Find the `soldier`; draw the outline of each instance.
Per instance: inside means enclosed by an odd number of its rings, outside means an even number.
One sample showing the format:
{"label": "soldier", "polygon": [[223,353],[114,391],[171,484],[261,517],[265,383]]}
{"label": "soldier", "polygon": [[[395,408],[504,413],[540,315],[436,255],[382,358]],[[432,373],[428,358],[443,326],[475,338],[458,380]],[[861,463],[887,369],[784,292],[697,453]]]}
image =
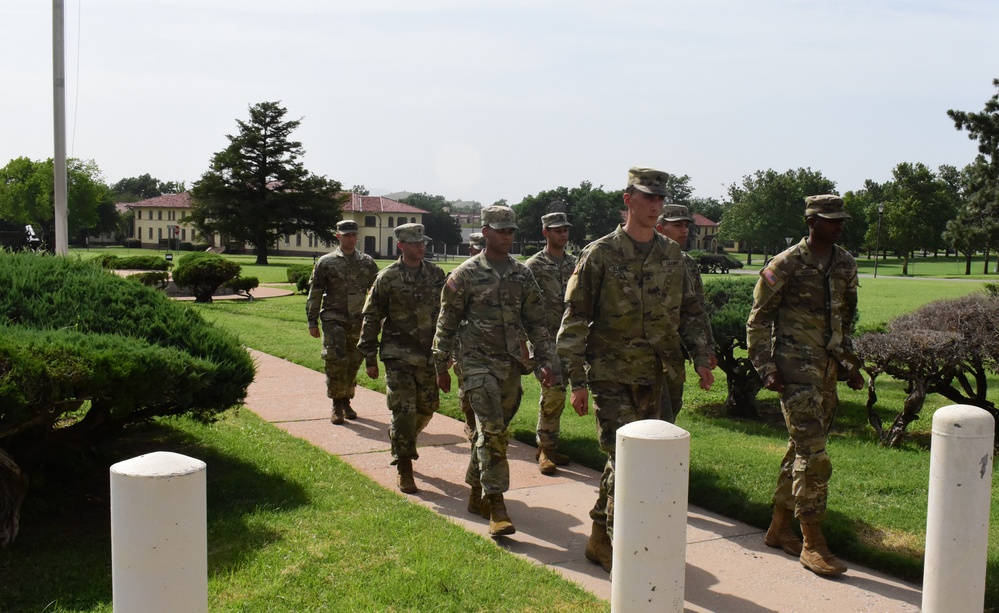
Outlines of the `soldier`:
{"label": "soldier", "polygon": [[662,379],[674,379],[679,375],[669,364],[682,363],[682,344],[690,351],[703,389],[709,389],[713,381],[702,336],[693,333],[694,322],[701,312],[677,244],[654,232],[666,196],[669,175],[655,169],[632,167],[629,172],[624,198],[628,219],[612,233],[591,243],[582,251],[566,291],[566,309],[556,347],[572,386],[571,404],[580,417],[588,413],[588,388],[593,393],[599,444],[608,454],[596,504],[590,513],[594,525],[585,552],[587,558],[610,572],[612,563],[613,501],[616,432],[621,426],[640,419],[657,419]]}
{"label": "soldier", "polygon": [[337,237],[339,246],[319,259],[313,270],[306,307],[309,333],[314,338],[320,338],[320,319],[322,323],[323,350],[328,397],[332,399],[331,422],[336,425],[344,424],[344,417],[352,420],[358,417],[350,405],[350,399],[354,397],[357,372],[363,358],[357,348],[362,320],[362,310],[366,294],[379,270],[371,257],[356,250],[359,229],[356,221],[344,220],[337,223]]}
{"label": "soldier", "polygon": [[381,332],[380,351],[386,374],[387,404],[393,416],[389,430],[393,461],[398,470],[397,486],[403,493],[416,493],[417,488],[413,475],[413,460],[418,459],[416,440],[439,407],[439,397],[431,348],[440,306],[440,295],[445,277],[443,270],[425,259],[426,242],[433,240],[424,235],[424,225],[409,223],[396,227],[395,234],[401,257],[378,274],[368,294],[363,311],[363,321],[358,348],[365,357],[367,375],[376,380],[379,375],[377,360]]}
{"label": "soldier", "polygon": [[460,342],[457,360],[461,367],[465,393],[475,417],[476,425],[466,482],[471,486],[469,512],[488,511],[490,535],[512,535],[516,530],[506,510],[503,493],[509,489],[509,468],[506,455],[509,438],[508,426],[519,407],[521,392],[520,376],[523,369],[520,336],[525,332],[534,345],[543,386],[551,386],[555,381],[551,364],[554,354],[547,330],[540,290],[529,269],[509,255],[516,227],[514,211],[506,206],[488,206],[482,210],[483,234],[487,246],[483,252],[465,261],[450,274],[442,291],[440,315],[434,340],[434,351],[439,389],[448,392],[452,383],[447,369],[454,356],[456,343]]}
{"label": "soldier", "polygon": [[[848,568],[829,550],[820,526],[827,507],[828,480],[833,470],[826,449],[828,432],[838,403],[836,383],[842,372],[853,390],[863,388],[862,364],[852,351],[852,324],[857,308],[857,266],[852,256],[834,243],[841,237],[845,220],[851,217],[844,211],[842,199],[834,195],[807,196],[805,213],[810,235],[772,259],[761,272],[754,291],[754,304],[747,323],[748,353],[766,388],[778,392],[790,440],[781,466],[773,499],[773,518],[764,540],[765,544],[798,556],[803,566],[820,575],[839,575]],[[798,539],[791,525],[793,516],[799,518],[804,542]]]}
{"label": "soldier", "polygon": [[[571,225],[562,211],[542,215],[542,232],[546,240],[546,247],[527,260],[526,264],[533,274],[541,290],[547,316],[547,326],[551,339],[556,338],[562,319],[566,286],[575,266],[576,258],[565,251]],[[566,388],[563,380],[562,384],[541,390],[536,436],[538,448],[536,456],[541,474],[550,475],[557,471],[556,467],[568,464],[570,460],[568,456],[557,451],[560,429],[560,419],[566,402]]]}
{"label": "soldier", "polygon": [[[458,384],[458,395],[459,401],[465,420],[465,424],[464,431],[467,438],[472,442],[475,429],[475,417],[464,391],[463,379],[460,364],[456,362],[453,368]],[[485,249],[485,240],[481,232],[476,232],[469,235],[469,258],[473,257]],[[455,354],[460,354],[460,345],[455,348]],[[460,343],[460,333],[458,337]]]}
{"label": "soldier", "polygon": [[[705,349],[708,355],[708,366],[713,371],[717,365],[717,359],[715,355],[715,344],[710,323],[710,319],[705,307],[703,284],[697,262],[684,250],[683,260],[691,280],[694,291],[703,314],[698,318],[699,334],[703,335]],[[689,224],[695,222],[686,206],[677,204],[665,204],[657,223],[656,230],[668,238],[678,243],[682,250],[686,248],[689,232]],[[667,382],[663,389],[660,418],[671,423],[675,423],[676,418],[682,407],[683,386],[685,381],[685,364],[669,364],[680,376]],[[685,357],[689,357],[689,352],[684,350]]]}

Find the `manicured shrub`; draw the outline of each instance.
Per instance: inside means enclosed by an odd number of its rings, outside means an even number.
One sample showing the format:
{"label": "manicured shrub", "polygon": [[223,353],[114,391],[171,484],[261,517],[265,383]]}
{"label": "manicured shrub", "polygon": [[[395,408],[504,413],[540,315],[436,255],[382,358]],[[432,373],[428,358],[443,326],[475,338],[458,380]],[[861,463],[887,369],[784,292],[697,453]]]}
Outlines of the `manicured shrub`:
{"label": "manicured shrub", "polygon": [[127,248],[141,248],[141,240],[134,238],[127,238],[122,241],[122,245]]}
{"label": "manicured shrub", "polygon": [[241,269],[239,265],[216,254],[208,252],[192,252],[181,257],[174,269],[173,278],[178,287],[189,287],[197,302],[204,303],[212,302],[212,296],[218,288],[231,279],[238,277]]}
{"label": "manicured shrub", "polygon": [[130,275],[128,278],[139,282],[146,286],[153,287],[160,289],[165,289],[170,281],[169,273],[162,271],[151,271]]}
{"label": "manicured shrub", "polygon": [[224,286],[232,290],[237,294],[245,296],[251,300],[254,300],[250,292],[259,286],[259,282],[257,277],[235,277],[225,282]]}
{"label": "manicured shrub", "polygon": [[164,257],[155,255],[120,256],[109,254],[103,254],[92,260],[104,268],[118,270],[167,270],[169,264]]}
{"label": "manicured shrub", "polygon": [[309,288],[309,282],[311,278],[313,267],[306,265],[296,265],[287,266],[287,273],[288,281],[296,284],[296,291],[303,293],[307,293]]}
{"label": "manicured shrub", "polygon": [[0,547],[16,536],[19,509],[29,475],[41,470],[48,455],[62,449],[84,450],[120,432],[128,424],[163,415],[189,414],[208,421],[243,399],[254,372],[251,358],[232,334],[206,323],[196,311],[142,284],[119,277],[87,262],[69,258],[41,258],[28,254],[0,254],[0,357]]}
{"label": "manicured shrub", "polygon": [[716,342],[716,355],[719,367],[726,374],[728,395],[725,406],[728,414],[735,417],[757,418],[756,398],[762,387],[762,381],[746,354],[747,345],[746,324],[752,307],[755,277],[718,278],[705,285],[705,303],[711,319],[712,332]]}

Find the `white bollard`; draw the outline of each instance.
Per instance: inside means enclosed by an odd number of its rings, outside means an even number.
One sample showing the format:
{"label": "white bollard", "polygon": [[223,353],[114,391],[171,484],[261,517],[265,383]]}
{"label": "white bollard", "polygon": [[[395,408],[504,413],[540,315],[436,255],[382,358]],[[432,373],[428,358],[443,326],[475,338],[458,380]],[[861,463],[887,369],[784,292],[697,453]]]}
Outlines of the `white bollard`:
{"label": "white bollard", "polygon": [[113,609],[115,613],[207,613],[207,531],[206,508],[206,464],[199,460],[170,452],[155,452],[111,465],[111,518]]}
{"label": "white bollard", "polygon": [[617,613],[646,612],[682,612],[684,607],[685,556],[689,471],[690,435],[685,430],[661,420],[642,420],[625,425],[617,430],[614,500],[611,610]]}
{"label": "white bollard", "polygon": [[991,414],[981,408],[965,405],[952,405],[937,410],[933,416],[929,484],[929,492],[922,600],[922,612],[927,613],[980,613],[984,606],[995,422]]}

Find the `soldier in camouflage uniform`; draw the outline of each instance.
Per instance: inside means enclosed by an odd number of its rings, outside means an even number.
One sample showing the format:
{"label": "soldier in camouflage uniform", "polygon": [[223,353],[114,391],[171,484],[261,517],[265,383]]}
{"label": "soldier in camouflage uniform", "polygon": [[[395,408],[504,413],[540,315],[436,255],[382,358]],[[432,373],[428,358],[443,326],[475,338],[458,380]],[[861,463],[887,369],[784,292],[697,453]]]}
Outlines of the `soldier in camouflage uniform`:
{"label": "soldier in camouflage uniform", "polygon": [[[541,290],[547,316],[547,326],[551,339],[556,338],[562,319],[566,286],[576,263],[576,257],[565,252],[570,225],[564,212],[554,212],[542,216],[542,232],[546,239],[546,247],[527,260],[526,265],[532,271]],[[560,429],[560,420],[566,402],[566,388],[563,380],[562,385],[541,389],[536,436],[538,448],[536,456],[540,472],[547,475],[554,474],[557,470],[556,466],[568,464],[570,460],[568,456],[557,451]]]}
{"label": "soldier in camouflage uniform", "polygon": [[[689,225],[695,222],[686,206],[677,204],[665,204],[658,220],[656,228],[659,233],[678,243],[682,249],[686,248],[689,232]],[[713,371],[717,365],[717,359],[715,355],[715,343],[710,323],[710,318],[705,308],[703,284],[697,262],[684,250],[683,260],[692,283],[694,290],[703,312],[697,323],[704,338],[704,346],[708,354],[709,368]],[[682,407],[683,389],[685,378],[685,365],[682,363],[669,365],[682,375],[664,385],[660,410],[660,418],[671,423],[675,423],[676,418]],[[689,353],[685,351],[685,357],[689,357]]]}
{"label": "soldier in camouflage uniform", "polygon": [[378,274],[368,294],[363,311],[363,322],[358,348],[365,357],[367,375],[375,380],[379,375],[377,357],[381,332],[380,351],[386,372],[387,404],[393,416],[389,430],[393,460],[398,470],[398,488],[405,493],[415,493],[417,488],[413,475],[413,460],[418,459],[417,438],[439,407],[436,373],[431,349],[440,307],[440,295],[445,277],[443,270],[425,259],[427,237],[421,224],[409,223],[396,227],[395,234],[401,257]]}
{"label": "soldier in camouflage uniform", "polygon": [[349,419],[357,419],[357,414],[349,404],[354,395],[356,374],[363,358],[357,348],[362,320],[362,310],[366,293],[378,272],[377,266],[372,258],[356,249],[359,228],[355,220],[338,221],[336,236],[341,245],[318,260],[312,273],[306,306],[309,334],[319,339],[321,320],[327,390],[327,394],[332,400],[332,424],[343,425],[345,416]]}
{"label": "soldier in camouflage uniform", "polygon": [[514,212],[508,206],[489,206],[482,210],[483,233],[486,243],[485,251],[465,261],[450,274],[442,291],[441,308],[434,345],[439,387],[446,392],[450,390],[451,381],[448,369],[458,342],[461,348],[456,360],[461,366],[464,390],[475,416],[476,426],[466,481],[471,487],[469,509],[472,513],[484,506],[489,512],[489,532],[493,535],[513,534],[516,530],[506,511],[503,494],[509,487],[509,468],[506,455],[509,438],[508,426],[519,407],[521,395],[520,377],[523,369],[520,336],[524,330],[535,347],[543,385],[550,386],[556,381],[551,366],[554,354],[545,323],[545,316],[539,288],[530,270],[509,255],[516,226]]}
{"label": "soldier in camouflage uniform", "polygon": [[[838,195],[824,195],[805,198],[809,236],[772,259],[761,272],[754,291],[754,304],[747,325],[748,353],[766,388],[778,392],[789,436],[788,449],[782,461],[773,500],[773,519],[764,540],[767,545],[797,556],[805,567],[820,575],[839,575],[847,567],[829,551],[820,526],[827,507],[828,480],[833,470],[826,449],[828,434],[838,402],[836,384],[842,372],[852,389],[861,389],[864,383],[860,370],[862,364],[852,351],[852,324],[857,308],[857,268],[853,256],[835,244],[841,237],[845,220],[849,218]],[[798,539],[791,525],[793,515],[800,520],[804,542]]]}
{"label": "soldier in camouflage uniform", "polygon": [[[473,437],[475,430],[475,417],[464,391],[463,380],[460,363],[455,362],[453,366],[454,373],[458,383],[458,395],[459,401],[465,420],[464,432],[469,441],[473,441]],[[469,258],[473,257],[485,249],[485,240],[481,232],[476,232],[469,235]],[[455,347],[455,355],[460,354],[460,341],[461,335],[459,330],[458,340],[459,344]]]}
{"label": "soldier in camouflage uniform", "polygon": [[588,388],[593,394],[599,443],[609,456],[601,480],[598,499],[590,514],[594,524],[585,552],[587,558],[610,572],[612,560],[613,503],[616,430],[636,420],[658,418],[662,379],[672,380],[680,375],[669,365],[682,363],[682,347],[689,349],[703,388],[708,390],[713,382],[702,335],[694,333],[701,310],[685,268],[679,246],[654,231],[667,191],[668,174],[653,169],[632,167],[623,199],[627,210],[627,221],[612,233],[590,244],[582,251],[566,292],[566,310],[557,340],[557,350],[572,385],[572,407],[580,416],[588,414]]}

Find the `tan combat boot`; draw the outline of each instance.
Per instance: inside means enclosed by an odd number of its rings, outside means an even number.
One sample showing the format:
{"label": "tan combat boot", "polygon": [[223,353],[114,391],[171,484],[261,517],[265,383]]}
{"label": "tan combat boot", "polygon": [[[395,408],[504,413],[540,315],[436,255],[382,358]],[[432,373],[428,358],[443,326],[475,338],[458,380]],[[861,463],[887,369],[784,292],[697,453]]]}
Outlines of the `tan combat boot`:
{"label": "tan combat boot", "polygon": [[488,506],[489,510],[489,534],[495,536],[515,534],[516,529],[509,517],[504,502],[503,496],[500,492],[499,494],[486,494],[483,499]]}
{"label": "tan combat boot", "polygon": [[410,494],[418,492],[413,475],[412,460],[410,459],[399,460],[397,465],[398,471],[398,476],[397,481],[398,489],[404,493]]}
{"label": "tan combat boot", "polygon": [[552,459],[550,459],[548,450],[539,447],[536,452],[536,458],[538,462],[539,470],[543,475],[554,475],[557,471],[556,465]]}
{"label": "tan combat boot", "polygon": [[765,545],[774,548],[779,548],[791,555],[800,556],[802,551],[802,542],[795,533],[792,527],[793,512],[788,509],[775,505],[773,511],[773,518],[764,538]]}
{"label": "tan combat boot", "polygon": [[607,533],[605,525],[594,521],[592,525],[591,534],[585,549],[585,557],[592,562],[601,565],[606,572],[610,573],[612,568],[612,543]]}
{"label": "tan combat boot", "polygon": [[801,526],[803,537],[803,547],[799,559],[802,565],[816,574],[824,576],[833,576],[841,574],[847,570],[847,566],[829,550],[819,522],[806,523],[802,521]]}
{"label": "tan combat boot", "polygon": [[570,464],[571,459],[568,455],[558,452],[555,448],[548,450],[547,449],[546,453],[549,459],[557,466],[564,466]]}
{"label": "tan combat boot", "polygon": [[467,508],[468,512],[478,515],[481,515],[482,502],[482,493],[481,486],[473,486],[472,485]]}
{"label": "tan combat boot", "polygon": [[340,400],[334,398],[332,406],[331,423],[335,425],[342,425],[344,422],[344,413],[342,405]]}
{"label": "tan combat boot", "polygon": [[350,398],[346,398],[342,400],[343,404],[344,412],[346,418],[350,420],[356,420],[358,417],[357,413],[354,411],[350,405]]}

